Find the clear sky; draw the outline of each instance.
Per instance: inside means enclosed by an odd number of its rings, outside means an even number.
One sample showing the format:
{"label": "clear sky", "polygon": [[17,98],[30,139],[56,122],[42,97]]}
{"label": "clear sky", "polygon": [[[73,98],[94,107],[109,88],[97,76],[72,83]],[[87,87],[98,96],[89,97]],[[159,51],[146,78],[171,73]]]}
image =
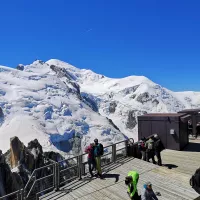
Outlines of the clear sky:
{"label": "clear sky", "polygon": [[155,82],[174,91],[191,90],[200,91],[200,0],[92,0],[5,0],[0,2],[0,64],[13,67],[20,63],[25,64],[31,64],[36,58],[45,61],[52,58],[56,58],[67,62],[80,68],[89,68],[98,73],[111,77],[122,77],[132,75],[142,75],[146,76]]}

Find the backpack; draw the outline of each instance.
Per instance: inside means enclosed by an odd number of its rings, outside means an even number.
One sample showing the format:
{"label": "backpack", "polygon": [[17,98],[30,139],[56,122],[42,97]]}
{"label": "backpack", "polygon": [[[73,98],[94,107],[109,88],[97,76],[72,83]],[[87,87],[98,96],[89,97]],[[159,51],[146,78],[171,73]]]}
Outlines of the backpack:
{"label": "backpack", "polygon": [[142,140],[141,139],[138,143],[138,149],[141,151],[145,149],[145,142]]}
{"label": "backpack", "polygon": [[148,141],[147,146],[148,150],[153,150],[154,148],[154,142],[155,141],[152,140]]}
{"label": "backpack", "polygon": [[101,157],[104,153],[104,149],[102,144],[100,142],[98,146],[99,148],[99,152],[98,152]]}

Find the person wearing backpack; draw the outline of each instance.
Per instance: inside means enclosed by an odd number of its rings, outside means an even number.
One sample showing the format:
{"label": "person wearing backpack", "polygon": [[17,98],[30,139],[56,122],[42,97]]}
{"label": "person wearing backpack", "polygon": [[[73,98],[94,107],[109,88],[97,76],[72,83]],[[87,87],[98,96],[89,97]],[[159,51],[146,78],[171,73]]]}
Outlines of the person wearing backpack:
{"label": "person wearing backpack", "polygon": [[149,162],[150,162],[149,159],[152,159],[153,164],[156,164],[154,157],[155,153],[155,148],[154,144],[155,146],[153,138],[155,137],[151,137],[150,139],[146,141],[145,145],[146,149],[146,161]]}
{"label": "person wearing backpack", "polygon": [[159,166],[162,166],[161,152],[164,148],[164,147],[160,139],[157,134],[154,134],[154,140],[155,146],[154,144],[155,154],[157,158],[157,162]]}
{"label": "person wearing backpack", "polygon": [[141,139],[138,143],[138,148],[142,155],[142,158],[145,162],[146,160],[146,149],[145,144],[146,138],[144,137],[142,138]]}
{"label": "person wearing backpack", "polygon": [[94,155],[96,164],[97,174],[101,179],[102,177],[101,162],[101,157],[103,154],[104,153],[103,146],[101,143],[98,143],[98,139],[95,139],[94,142],[95,143],[94,148]]}

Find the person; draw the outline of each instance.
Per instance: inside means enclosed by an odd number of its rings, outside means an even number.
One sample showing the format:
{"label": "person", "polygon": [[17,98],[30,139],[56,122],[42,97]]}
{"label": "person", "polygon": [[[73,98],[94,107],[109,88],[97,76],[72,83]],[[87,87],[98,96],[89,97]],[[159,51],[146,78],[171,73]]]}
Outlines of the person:
{"label": "person", "polygon": [[154,140],[155,146],[154,144],[155,154],[157,158],[157,162],[159,166],[162,166],[161,152],[164,148],[164,147],[160,139],[157,134],[154,134]]}
{"label": "person", "polygon": [[4,154],[3,155],[2,150],[0,150],[0,164],[5,164],[6,162],[6,160]]}
{"label": "person", "polygon": [[94,151],[94,143],[91,143],[87,148],[86,146],[85,152],[88,153],[88,158],[89,172],[92,178],[94,176],[92,172],[95,166]]}
{"label": "person", "polygon": [[127,174],[129,175],[125,178],[125,183],[128,187],[128,191],[127,192],[131,200],[139,200],[139,198],[137,188],[137,184],[139,179],[139,175],[137,171],[131,171]]}
{"label": "person", "polygon": [[149,162],[150,162],[149,159],[152,159],[153,164],[156,164],[154,157],[155,153],[154,142],[153,137],[154,139],[153,135],[149,140],[147,140],[145,144],[146,150],[146,161]]}
{"label": "person", "polygon": [[145,162],[146,160],[146,149],[145,144],[146,138],[144,137],[142,138],[141,139],[138,143],[138,148],[142,155],[142,158]]}
{"label": "person", "polygon": [[[2,196],[6,195],[6,186],[7,188],[6,181],[6,173],[5,168],[6,170],[5,166],[6,162],[5,157],[1,150],[0,151],[0,196]],[[9,199],[7,197],[6,196],[5,200]]]}
{"label": "person", "polygon": [[155,194],[152,188],[152,184],[150,182],[146,182],[148,183],[144,184],[141,194],[141,200],[158,200],[158,199]]}
{"label": "person", "polygon": [[97,177],[98,175],[101,179],[102,177],[101,162],[101,157],[103,154],[104,149],[103,151],[103,145],[100,143],[98,143],[98,139],[95,139],[94,142],[95,143],[94,148],[94,156],[96,164],[97,173]]}
{"label": "person", "polygon": [[190,180],[190,184],[195,191],[199,194],[200,194],[200,168],[198,168],[195,173],[194,176],[193,174]]}
{"label": "person", "polygon": [[196,139],[200,134],[200,123],[197,123],[196,130],[196,137],[195,135]]}

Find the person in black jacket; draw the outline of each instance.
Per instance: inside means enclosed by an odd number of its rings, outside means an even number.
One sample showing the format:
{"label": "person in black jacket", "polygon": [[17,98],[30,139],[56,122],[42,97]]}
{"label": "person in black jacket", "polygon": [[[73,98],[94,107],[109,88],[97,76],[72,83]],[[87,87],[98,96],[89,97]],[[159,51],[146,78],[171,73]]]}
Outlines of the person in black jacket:
{"label": "person in black jacket", "polygon": [[157,134],[154,134],[154,142],[155,156],[156,156],[158,161],[157,162],[159,166],[162,166],[161,152],[164,148],[160,139]]}

